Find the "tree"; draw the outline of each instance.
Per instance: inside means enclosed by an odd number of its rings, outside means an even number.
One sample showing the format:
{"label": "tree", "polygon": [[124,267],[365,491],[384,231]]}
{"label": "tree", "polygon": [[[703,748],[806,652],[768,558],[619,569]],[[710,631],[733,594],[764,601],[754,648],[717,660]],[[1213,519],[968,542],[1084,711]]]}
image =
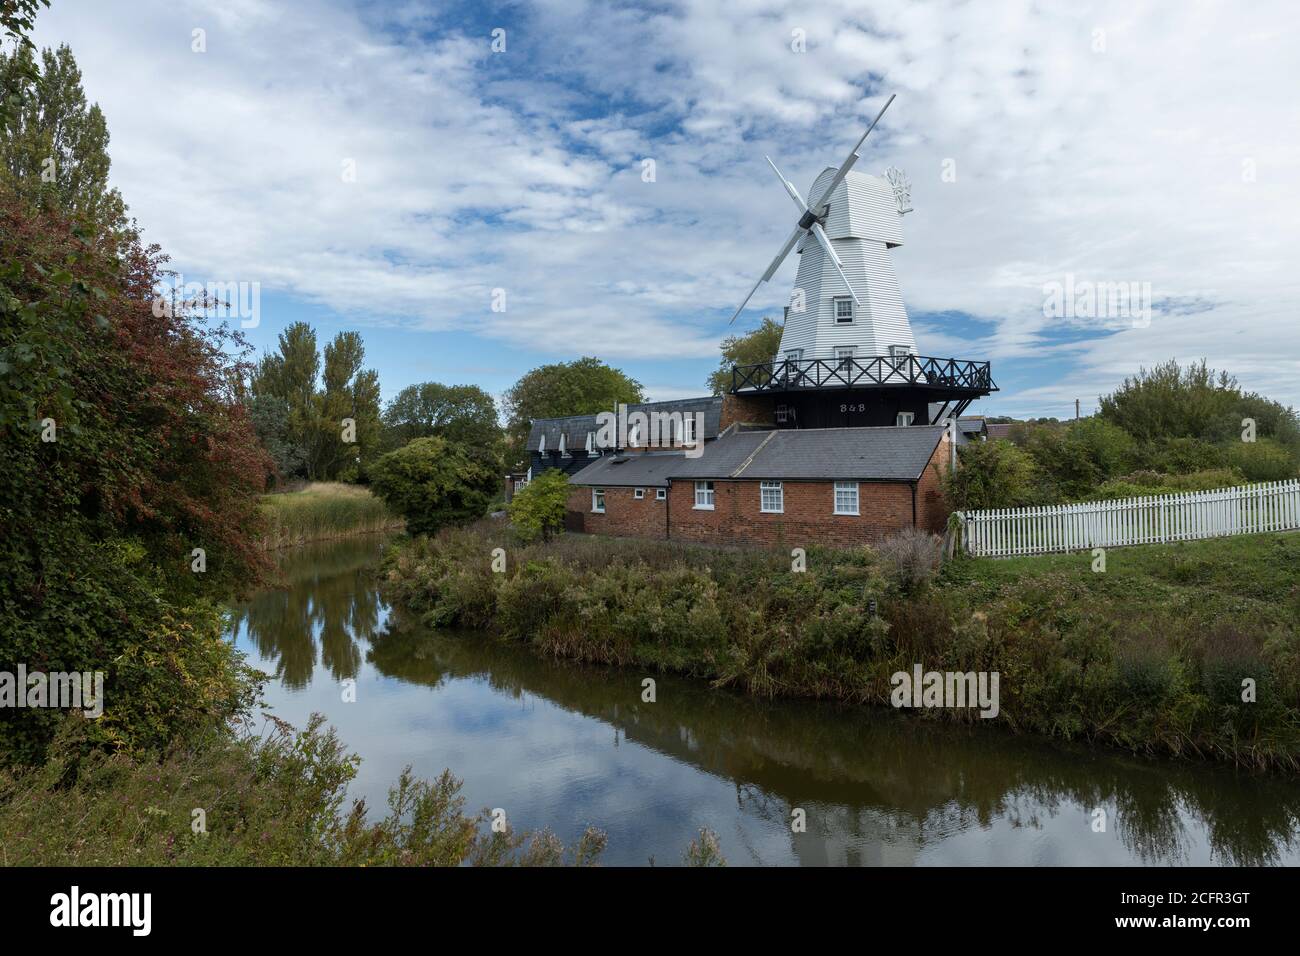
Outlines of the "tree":
{"label": "tree", "polygon": [[713,395],[722,395],[730,389],[732,380],[732,367],[736,365],[750,365],[772,362],[778,351],[784,327],[770,317],[764,317],[757,328],[742,336],[731,335],[724,339],[720,345],[721,357],[719,368],[709,375],[707,384]]}
{"label": "tree", "polygon": [[[248,372],[239,333],[207,326],[183,310],[155,316],[151,294],[165,261],[158,250],[81,230],[59,211],[38,211],[0,183],[0,481],[0,661],[25,661],[31,670],[105,673],[103,719],[85,722],[93,741],[123,750],[166,746],[181,733],[221,724],[238,704],[240,681],[216,604],[259,581],[266,559],[255,549],[259,499],[268,465],[233,383]],[[0,708],[0,763],[39,761],[63,714],[52,708]]]}
{"label": "tree", "polygon": [[284,399],[272,394],[262,394],[249,398],[248,403],[249,416],[259,440],[271,459],[274,469],[268,479],[300,473],[305,465],[305,456],[303,448],[295,442],[290,422],[290,407]]}
{"label": "tree", "polygon": [[414,534],[433,533],[445,525],[477,519],[484,516],[495,492],[498,476],[490,461],[477,451],[460,447],[440,437],[418,438],[403,447],[380,457],[370,468],[371,489],[405,520],[409,531]]}
{"label": "tree", "polygon": [[504,407],[511,436],[511,458],[522,457],[530,422],[535,419],[591,414],[604,410],[613,411],[619,403],[633,404],[644,400],[644,393],[641,385],[620,370],[612,368],[594,357],[585,357],[572,362],[547,365],[534,369],[523,376],[504,396]]}
{"label": "tree", "polygon": [[64,44],[56,50],[43,50],[38,65],[30,47],[20,46],[11,57],[0,56],[0,86],[6,101],[18,104],[7,112],[7,121],[0,129],[0,173],[21,200],[59,210],[104,232],[123,233],[127,227],[126,207],[119,192],[109,185],[110,160],[107,150],[109,139],[107,123],[98,105],[87,105],[80,72],[70,49]]}
{"label": "tree", "polygon": [[1036,503],[1039,474],[1033,458],[1027,453],[1010,442],[997,440],[985,442],[974,442],[958,448],[959,466],[955,472],[945,472],[944,489],[949,505],[955,510],[1019,507]]}
{"label": "tree", "polygon": [[545,540],[563,529],[568,498],[571,488],[566,474],[558,469],[548,469],[532,480],[514,496],[508,507],[511,523],[519,537],[525,542],[531,542],[540,537]]}
{"label": "tree", "polygon": [[1172,359],[1149,370],[1141,368],[1137,376],[1126,378],[1122,386],[1110,395],[1099,398],[1101,418],[1120,427],[1140,441],[1167,438],[1209,438],[1217,424],[1229,415],[1241,396],[1235,380],[1225,372],[1217,374],[1202,360],[1183,369]]}
{"label": "tree", "polygon": [[471,385],[446,385],[434,382],[426,382],[405,387],[389,404],[383,414],[384,448],[391,451],[419,437],[443,437],[454,443],[486,449],[496,448],[501,433],[494,399],[480,387]]}
{"label": "tree", "polygon": [[[23,53],[29,53],[34,47],[28,35],[33,27],[36,14],[42,6],[49,8],[49,0],[0,0],[0,31],[13,42],[16,59]],[[10,126],[11,120],[22,108],[38,75],[29,55],[24,62],[24,67],[15,73],[7,73],[0,68],[0,137]],[[0,53],[0,63],[4,59]]]}
{"label": "tree", "polygon": [[380,450],[380,394],[377,372],[361,369],[365,352],[360,336],[354,332],[341,332],[325,347],[323,366],[314,330],[305,322],[295,322],[280,333],[277,352],[264,356],[250,385],[254,400],[269,395],[282,401],[288,408],[288,431],[282,438],[298,450],[295,458],[302,461],[298,472],[310,480],[355,479]]}

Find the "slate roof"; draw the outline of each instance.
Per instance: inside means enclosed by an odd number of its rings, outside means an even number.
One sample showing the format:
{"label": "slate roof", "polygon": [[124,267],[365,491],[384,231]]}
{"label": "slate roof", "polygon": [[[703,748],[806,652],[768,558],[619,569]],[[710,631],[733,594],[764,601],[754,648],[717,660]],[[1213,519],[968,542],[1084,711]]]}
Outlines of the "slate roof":
{"label": "slate roof", "polygon": [[596,414],[561,418],[537,419],[532,422],[526,446],[528,451],[537,451],[541,437],[545,435],[547,452],[558,451],[560,435],[564,434],[566,438],[566,450],[575,453],[585,451],[587,434],[597,432]]}
{"label": "slate roof", "polygon": [[[538,450],[541,435],[545,434],[547,452],[557,451],[560,434],[564,433],[566,437],[566,451],[585,450],[587,432],[596,433],[598,429],[596,414],[557,418],[537,419],[532,422],[526,448],[529,452]],[[706,396],[698,398],[682,399],[658,402],[632,404],[627,407],[628,414],[639,411],[649,414],[656,413],[667,414],[704,412],[702,439],[709,440],[718,436],[723,396]]]}
{"label": "slate roof", "polygon": [[709,479],[911,481],[920,477],[947,429],[943,426],[880,427],[749,431],[732,431],[705,446],[703,456],[693,459],[677,452],[625,457],[625,464],[614,465],[614,455],[595,462],[569,478],[572,483],[586,485],[653,485],[672,480],[705,480]]}
{"label": "slate roof", "polygon": [[675,465],[681,462],[684,456],[675,452],[649,452],[630,455],[606,455],[594,460],[583,469],[569,477],[570,483],[583,485],[617,487],[667,487],[669,474]]}

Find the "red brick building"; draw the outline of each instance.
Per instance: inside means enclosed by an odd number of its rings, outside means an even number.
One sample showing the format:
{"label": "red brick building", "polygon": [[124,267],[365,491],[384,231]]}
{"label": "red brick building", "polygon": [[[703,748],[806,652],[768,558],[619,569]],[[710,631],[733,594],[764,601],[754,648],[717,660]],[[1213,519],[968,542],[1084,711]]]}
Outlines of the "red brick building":
{"label": "red brick building", "polygon": [[591,533],[679,539],[716,543],[859,545],[913,526],[941,533],[949,515],[941,493],[941,471],[951,465],[950,431],[944,426],[897,426],[787,430],[733,423],[697,457],[661,451],[603,456],[571,476],[570,526]]}

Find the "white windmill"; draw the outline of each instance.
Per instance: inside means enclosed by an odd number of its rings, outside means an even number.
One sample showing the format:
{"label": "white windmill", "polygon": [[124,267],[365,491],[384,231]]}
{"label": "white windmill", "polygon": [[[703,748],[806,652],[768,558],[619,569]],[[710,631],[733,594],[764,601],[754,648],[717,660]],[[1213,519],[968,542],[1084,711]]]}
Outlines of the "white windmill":
{"label": "white windmill", "polygon": [[910,210],[910,188],[903,173],[891,168],[883,178],[854,171],[863,143],[893,100],[892,94],[839,169],[827,167],[814,179],[807,202],[768,157],[768,161],[801,214],[794,231],[732,317],[733,322],[762,283],[770,280],[793,248],[801,255],[777,360],[806,361],[916,354],[914,340],[888,250],[902,244],[901,216]]}

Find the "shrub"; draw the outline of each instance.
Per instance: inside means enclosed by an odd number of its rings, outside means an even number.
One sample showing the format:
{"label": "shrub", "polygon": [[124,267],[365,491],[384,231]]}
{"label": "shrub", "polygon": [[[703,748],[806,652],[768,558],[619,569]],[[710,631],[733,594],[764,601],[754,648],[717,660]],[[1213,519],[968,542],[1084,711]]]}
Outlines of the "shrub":
{"label": "shrub", "polygon": [[533,479],[515,495],[508,507],[511,524],[520,538],[527,543],[538,539],[549,540],[552,535],[563,530],[565,516],[570,488],[566,474],[558,469],[547,469]]}
{"label": "shrub", "polygon": [[909,592],[925,585],[934,577],[940,562],[941,539],[937,536],[918,528],[908,528],[886,538],[874,548],[885,562],[901,590]]}
{"label": "shrub", "polygon": [[[240,680],[221,650],[213,603],[257,584],[267,565],[252,543],[260,523],[256,505],[271,463],[260,447],[234,385],[248,372],[238,336],[181,309],[153,311],[152,302],[166,259],[127,235],[102,240],[54,214],[34,214],[0,187],[0,499],[0,669],[11,671],[21,662],[31,671],[103,671],[106,708],[98,742],[131,749],[162,744],[170,734],[189,733],[238,702]],[[4,708],[0,716],[0,763],[40,761],[59,721],[49,708]],[[204,573],[192,573],[195,548],[203,549]],[[156,681],[134,679],[155,667]]]}
{"label": "shrub", "polygon": [[432,533],[447,525],[477,519],[485,514],[495,492],[496,475],[489,462],[472,450],[464,449],[438,437],[416,439],[400,449],[382,456],[370,469],[371,488],[393,510],[406,520],[408,530],[414,534]]}
{"label": "shrub", "polygon": [[1230,465],[1239,470],[1248,481],[1278,481],[1296,477],[1298,473],[1296,457],[1286,448],[1273,439],[1260,438],[1253,442],[1235,442],[1227,446],[1226,458]]}
{"label": "shrub", "polygon": [[954,510],[1015,507],[1035,503],[1037,496],[1038,469],[1032,457],[1014,444],[1004,441],[973,442],[958,449],[959,465],[955,472],[944,472],[944,494]]}
{"label": "shrub", "polygon": [[[345,810],[345,791],[359,764],[317,714],[302,732],[272,718],[267,734],[213,734],[184,747],[172,748],[163,759],[96,753],[89,759],[79,759],[84,720],[68,723],[44,768],[0,775],[0,840],[8,865],[101,866],[108,865],[341,866],[592,865],[605,846],[605,834],[590,828],[569,848],[548,832],[489,832],[485,813],[467,816],[460,782],[446,770],[434,781],[415,780],[408,768],[389,792],[388,812],[372,824],[364,801],[356,800]],[[206,832],[192,832],[192,808],[204,807]]]}

